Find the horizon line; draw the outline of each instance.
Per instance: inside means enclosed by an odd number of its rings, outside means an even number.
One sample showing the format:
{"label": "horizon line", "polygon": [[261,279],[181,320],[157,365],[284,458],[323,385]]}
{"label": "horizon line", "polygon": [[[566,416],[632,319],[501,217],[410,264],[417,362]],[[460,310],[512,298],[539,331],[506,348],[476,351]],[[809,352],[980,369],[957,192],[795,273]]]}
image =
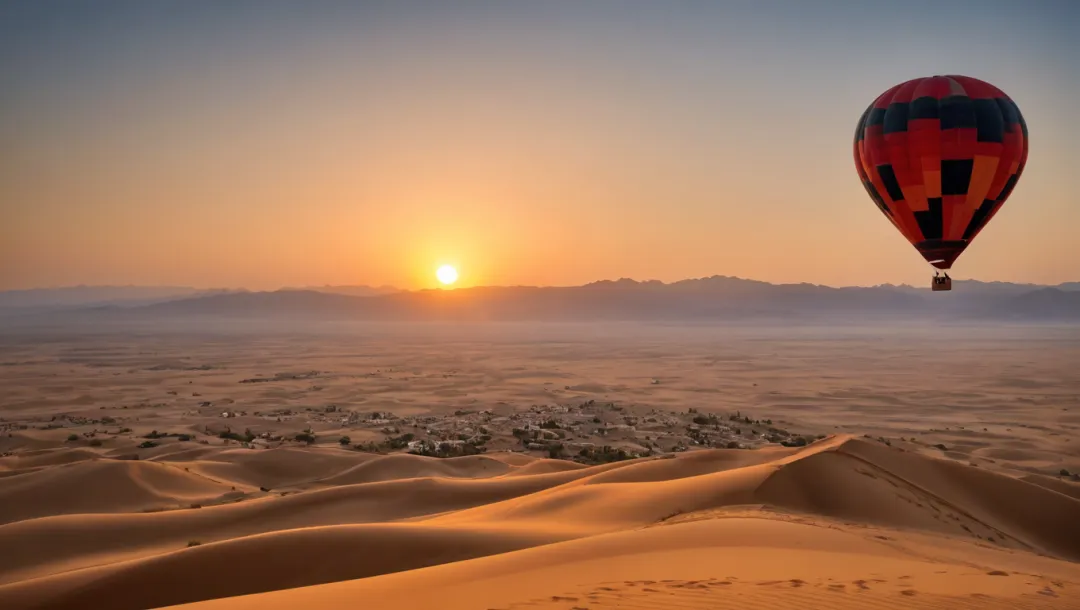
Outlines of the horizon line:
{"label": "horizon line", "polygon": [[[203,291],[242,291],[249,292],[316,291],[329,288],[364,288],[397,292],[419,292],[435,290],[460,290],[502,288],[577,288],[602,283],[632,282],[638,284],[651,284],[670,285],[687,282],[715,279],[725,279],[768,284],[776,286],[793,285],[810,285],[838,289],[849,288],[904,287],[919,288],[915,285],[906,283],[853,284],[837,285],[805,281],[775,282],[745,277],[715,274],[710,276],[690,277],[666,282],[662,280],[652,279],[640,280],[628,277],[598,279],[579,284],[481,284],[458,287],[436,287],[402,288],[388,284],[377,285],[361,284],[331,284],[283,285],[275,288],[255,289],[242,286],[201,286],[170,284],[77,284],[0,290],[0,294],[24,292],[80,289],[121,289],[125,288],[162,289],[181,289]],[[1080,281],[1068,280],[1052,284],[969,278],[965,279],[953,278],[957,282],[975,282],[989,284],[1009,284],[1019,286],[1044,287],[1055,287]]]}

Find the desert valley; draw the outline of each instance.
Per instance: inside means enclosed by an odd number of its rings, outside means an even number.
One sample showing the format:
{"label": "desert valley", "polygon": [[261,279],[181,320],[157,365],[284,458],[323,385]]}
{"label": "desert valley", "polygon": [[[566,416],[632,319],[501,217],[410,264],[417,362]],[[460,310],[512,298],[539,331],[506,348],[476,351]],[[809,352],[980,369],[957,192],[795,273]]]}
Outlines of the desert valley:
{"label": "desert valley", "polygon": [[0,344],[0,608],[132,610],[186,604],[199,609],[282,608],[767,608],[787,606],[842,608],[1070,608],[1080,603],[1080,328],[1068,324],[922,325],[908,322],[828,324],[585,322],[398,323],[204,318],[152,322],[7,325]]}

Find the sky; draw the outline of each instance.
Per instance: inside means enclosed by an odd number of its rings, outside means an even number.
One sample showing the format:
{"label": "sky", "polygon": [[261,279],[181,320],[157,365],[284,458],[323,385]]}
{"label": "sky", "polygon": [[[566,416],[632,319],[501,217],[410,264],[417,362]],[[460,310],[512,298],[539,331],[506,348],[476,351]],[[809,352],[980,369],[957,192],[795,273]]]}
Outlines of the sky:
{"label": "sky", "polygon": [[73,285],[174,285],[260,289],[331,284],[432,287],[440,264],[456,266],[462,285],[568,285],[625,277],[667,281],[715,275],[832,285],[925,284],[933,270],[872,203],[857,178],[850,145],[855,124],[868,104],[894,84],[923,75],[964,74],[992,82],[1012,97],[1025,115],[1031,138],[1028,166],[1009,201],[955,264],[953,277],[1043,283],[1080,280],[1080,203],[1074,186],[1080,177],[1080,1],[700,1],[394,1],[8,0],[0,4],[0,290]]}

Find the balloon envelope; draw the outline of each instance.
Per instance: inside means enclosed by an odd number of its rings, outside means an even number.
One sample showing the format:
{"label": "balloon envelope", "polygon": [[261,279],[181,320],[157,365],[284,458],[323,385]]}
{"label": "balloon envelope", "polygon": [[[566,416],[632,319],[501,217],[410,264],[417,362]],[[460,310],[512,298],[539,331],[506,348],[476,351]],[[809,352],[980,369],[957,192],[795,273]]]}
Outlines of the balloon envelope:
{"label": "balloon envelope", "polygon": [[948,269],[1007,200],[1023,171],[1028,153],[1028,129],[1017,105],[1004,93],[989,83],[967,76],[949,75],[914,79],[889,88],[869,106],[858,121],[854,139],[854,162],[865,189],[877,206],[928,262],[940,269]]}

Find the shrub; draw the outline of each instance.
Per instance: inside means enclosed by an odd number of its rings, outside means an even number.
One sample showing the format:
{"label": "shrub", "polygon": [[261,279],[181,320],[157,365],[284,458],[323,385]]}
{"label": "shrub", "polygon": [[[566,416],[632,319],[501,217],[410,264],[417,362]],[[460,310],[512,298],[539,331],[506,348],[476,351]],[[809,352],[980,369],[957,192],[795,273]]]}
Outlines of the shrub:
{"label": "shrub", "polygon": [[89,445],[93,447],[100,447],[104,444],[103,443],[100,439],[94,439],[90,440]]}
{"label": "shrub", "polygon": [[548,453],[550,459],[559,459],[563,457],[564,453],[564,446],[560,443],[553,443],[548,446]]}
{"label": "shrub", "polygon": [[188,548],[197,546],[201,545],[201,542],[197,540],[192,540],[187,543]]}
{"label": "shrub", "polygon": [[351,444],[351,440],[349,436],[343,436],[338,440],[339,444],[343,446],[347,446]]}
{"label": "shrub", "polygon": [[1070,472],[1066,469],[1062,468],[1059,472],[1059,475],[1063,477],[1068,477],[1070,476]]}
{"label": "shrub", "polygon": [[220,438],[225,439],[235,440],[242,443],[254,441],[255,435],[247,428],[243,434],[241,434],[227,430],[226,430],[218,434]]}
{"label": "shrub", "polygon": [[384,443],[391,449],[400,449],[405,447],[416,437],[411,433],[406,433],[399,436],[388,438]]}
{"label": "shrub", "polygon": [[692,422],[701,426],[712,425],[717,425],[719,422],[718,418],[714,415],[710,414],[711,415],[697,415],[693,418]]}
{"label": "shrub", "polygon": [[70,434],[67,438],[67,442],[75,442],[75,441],[79,440],[79,436],[76,434]]}
{"label": "shrub", "polygon": [[578,455],[579,460],[587,463],[600,464],[621,461],[631,459],[638,457],[622,449],[617,449],[606,445],[598,449],[589,447],[581,449]]}
{"label": "shrub", "polygon": [[178,440],[184,442],[192,440],[192,436],[188,434],[178,434],[177,437]]}
{"label": "shrub", "polygon": [[677,509],[660,518],[659,521],[662,522],[666,521],[682,514],[684,514],[685,511],[681,509]]}
{"label": "shrub", "polygon": [[142,449],[153,448],[159,445],[155,442],[150,440],[146,440],[137,447]]}
{"label": "shrub", "polygon": [[314,443],[316,439],[314,435],[310,433],[305,432],[295,435],[295,440],[299,442],[303,442],[310,445]]}
{"label": "shrub", "polygon": [[464,456],[475,455],[486,452],[486,447],[474,445],[469,443],[459,443],[439,442],[428,440],[423,442],[420,446],[410,450],[410,454],[441,458],[459,457]]}

